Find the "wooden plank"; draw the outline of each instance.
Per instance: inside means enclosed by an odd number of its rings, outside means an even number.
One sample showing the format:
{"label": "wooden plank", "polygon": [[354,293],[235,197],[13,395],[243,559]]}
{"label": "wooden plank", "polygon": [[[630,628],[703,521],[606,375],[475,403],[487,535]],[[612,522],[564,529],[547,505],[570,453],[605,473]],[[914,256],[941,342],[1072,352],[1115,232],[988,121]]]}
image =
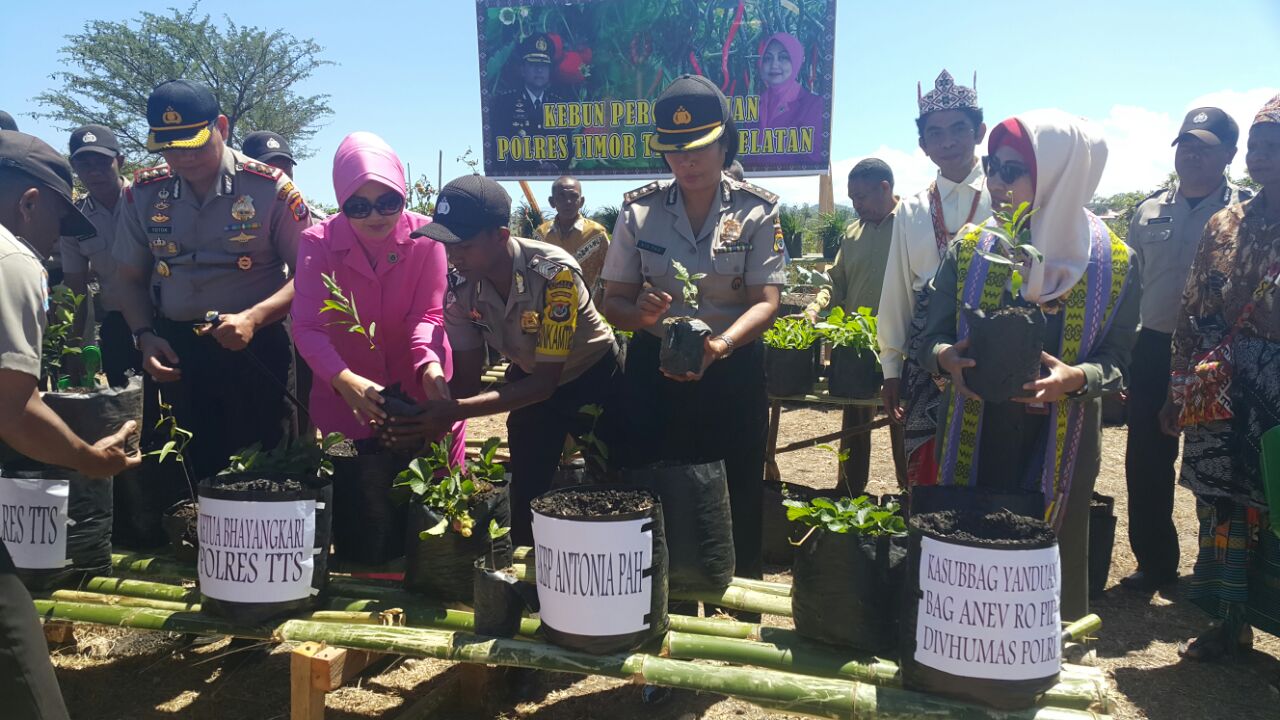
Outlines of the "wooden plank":
{"label": "wooden plank", "polygon": [[74,628],[74,624],[70,621],[58,620],[46,620],[43,625],[43,630],[46,640],[49,645],[57,647],[76,644],[76,640]]}
{"label": "wooden plank", "polygon": [[459,687],[457,697],[459,709],[471,712],[481,712],[485,710],[488,701],[491,697],[503,695],[504,690],[498,685],[497,678],[504,669],[491,666],[466,663],[458,665]]}
{"label": "wooden plank", "polygon": [[290,696],[291,700],[290,713],[291,720],[323,720],[325,711],[325,691],[315,688],[312,678],[312,662],[314,655],[325,648],[324,643],[304,642],[292,651],[290,658]]}

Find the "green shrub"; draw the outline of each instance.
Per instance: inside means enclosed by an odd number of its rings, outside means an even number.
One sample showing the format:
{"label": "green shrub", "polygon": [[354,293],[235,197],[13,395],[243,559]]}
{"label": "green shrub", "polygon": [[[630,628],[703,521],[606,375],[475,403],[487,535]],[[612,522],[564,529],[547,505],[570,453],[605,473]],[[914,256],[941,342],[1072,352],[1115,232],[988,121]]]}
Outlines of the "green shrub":
{"label": "green shrub", "polygon": [[816,330],[835,347],[852,347],[860,349],[878,350],[877,329],[877,319],[872,314],[870,308],[860,307],[856,313],[846,313],[842,308],[837,306],[831,310],[826,319],[816,325]]}
{"label": "green shrub", "polygon": [[775,320],[774,325],[763,333],[762,339],[766,346],[779,349],[802,350],[810,348],[819,338],[819,334],[816,328],[804,317],[780,317]]}

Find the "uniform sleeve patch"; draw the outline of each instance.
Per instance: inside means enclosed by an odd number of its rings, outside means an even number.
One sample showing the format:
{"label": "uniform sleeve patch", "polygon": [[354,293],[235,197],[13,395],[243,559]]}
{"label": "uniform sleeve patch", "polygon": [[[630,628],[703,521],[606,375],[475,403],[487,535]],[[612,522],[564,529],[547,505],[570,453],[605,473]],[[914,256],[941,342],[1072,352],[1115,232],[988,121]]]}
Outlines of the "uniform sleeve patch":
{"label": "uniform sleeve patch", "polygon": [[301,194],[298,190],[294,189],[289,194],[286,199],[287,204],[294,220],[300,222],[306,219],[310,216],[310,212]]}
{"label": "uniform sleeve patch", "polygon": [[578,287],[571,269],[567,267],[561,267],[550,280],[545,291],[545,304],[538,332],[536,347],[536,354],[544,357],[567,358],[571,352],[578,314],[579,294]]}
{"label": "uniform sleeve patch", "polygon": [[535,255],[529,262],[529,268],[543,277],[548,280],[552,280],[562,269],[566,269],[564,265],[551,260],[544,255]]}

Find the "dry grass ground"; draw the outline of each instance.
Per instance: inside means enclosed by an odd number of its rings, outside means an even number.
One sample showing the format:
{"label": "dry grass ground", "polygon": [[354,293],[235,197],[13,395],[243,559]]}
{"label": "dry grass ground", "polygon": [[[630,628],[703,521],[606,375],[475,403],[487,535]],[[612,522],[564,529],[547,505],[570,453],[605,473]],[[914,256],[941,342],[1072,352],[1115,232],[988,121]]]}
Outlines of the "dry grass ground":
{"label": "dry grass ground", "polygon": [[[1177,590],[1152,597],[1139,596],[1115,586],[1117,580],[1135,569],[1126,538],[1124,475],[1125,429],[1106,428],[1099,491],[1117,498],[1118,529],[1109,587],[1094,609],[1105,620],[1097,645],[1099,662],[1113,679],[1114,717],[1122,719],[1278,718],[1280,703],[1280,639],[1259,633],[1253,654],[1227,666],[1178,662],[1176,644],[1208,625],[1201,611],[1181,600]],[[137,720],[178,717],[193,720],[244,718],[263,720],[288,717],[288,647],[276,647],[268,653],[228,652],[224,642],[199,648],[184,645],[177,636],[81,627],[79,649],[57,651],[53,659],[73,717],[77,720]],[[556,674],[538,674],[520,701],[493,698],[493,711],[470,717],[447,711],[438,717],[504,720],[577,720],[642,717],[648,720],[745,720],[775,716],[747,704],[710,695],[677,692],[667,703],[652,707],[640,704],[639,688],[621,681]],[[400,659],[381,671],[327,696],[327,719],[398,718],[404,707],[436,685],[449,664],[430,660]],[[834,484],[834,464],[822,450],[810,449],[779,456],[781,471],[785,480],[822,487]],[[782,417],[781,443],[813,436],[839,428],[839,414],[808,409],[788,409]],[[1195,545],[1194,509],[1190,493],[1178,490],[1176,513],[1182,547],[1182,573],[1189,574]],[[886,430],[875,432],[872,492],[886,492],[894,487]],[[500,423],[491,420],[471,426],[472,438],[503,432]],[[771,578],[788,579],[787,572],[777,572]]]}

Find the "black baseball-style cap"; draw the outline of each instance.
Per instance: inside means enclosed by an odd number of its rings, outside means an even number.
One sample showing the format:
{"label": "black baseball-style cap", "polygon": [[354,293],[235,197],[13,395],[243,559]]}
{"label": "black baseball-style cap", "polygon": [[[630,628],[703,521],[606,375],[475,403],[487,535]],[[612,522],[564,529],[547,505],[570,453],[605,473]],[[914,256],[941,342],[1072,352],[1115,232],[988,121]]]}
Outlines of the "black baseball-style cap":
{"label": "black baseball-style cap", "polygon": [[497,182],[477,174],[461,176],[445,185],[437,198],[431,223],[418,228],[412,233],[413,237],[426,237],[445,244],[457,244],[484,230],[507,226],[510,220],[511,204],[510,196]]}
{"label": "black baseball-style cap", "polygon": [[650,149],[656,152],[680,152],[699,149],[711,145],[722,136],[730,117],[727,100],[720,90],[705,77],[685,74],[679,77],[662,92],[654,103],[655,133],[649,137]]}
{"label": "black baseball-style cap", "polygon": [[240,150],[246,155],[258,161],[265,162],[278,158],[284,158],[291,162],[295,162],[289,144],[283,136],[271,131],[257,131],[245,136]]}
{"label": "black baseball-style cap", "polygon": [[218,118],[221,113],[219,104],[211,89],[200,83],[184,80],[172,80],[161,84],[153,90],[147,101],[147,118],[150,129],[147,141],[147,150],[154,152],[177,148],[197,148],[209,141],[212,131],[210,124]]}
{"label": "black baseball-style cap", "polygon": [[17,131],[18,129],[16,122],[10,113],[0,110],[0,130],[4,130]]}
{"label": "black baseball-style cap", "polygon": [[90,124],[78,128],[72,132],[69,145],[70,158],[74,160],[78,156],[88,153],[102,154],[114,158],[121,154],[117,138],[111,130],[102,125]]}
{"label": "black baseball-style cap", "polygon": [[1229,147],[1236,147],[1239,135],[1238,125],[1224,110],[1214,107],[1199,107],[1188,112],[1172,145],[1176,145],[1185,135],[1191,135],[1209,145],[1223,145]]}
{"label": "black baseball-style cap", "polygon": [[84,238],[97,234],[94,226],[72,202],[72,172],[70,166],[60,153],[38,138],[18,131],[0,130],[0,169],[13,170],[26,174],[37,184],[50,190],[61,197],[69,207],[70,212],[62,221],[60,231],[62,235]]}

